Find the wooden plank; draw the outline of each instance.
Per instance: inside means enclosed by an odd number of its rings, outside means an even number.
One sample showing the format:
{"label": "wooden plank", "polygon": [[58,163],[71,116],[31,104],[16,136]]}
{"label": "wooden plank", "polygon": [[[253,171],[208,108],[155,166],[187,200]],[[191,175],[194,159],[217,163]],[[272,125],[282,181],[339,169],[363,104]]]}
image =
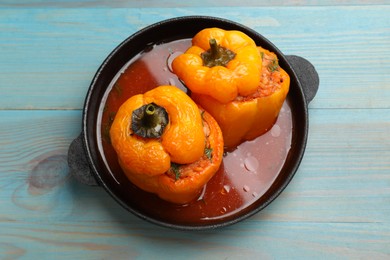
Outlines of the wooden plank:
{"label": "wooden plank", "polygon": [[390,2],[386,0],[376,0],[372,1],[362,0],[345,1],[329,0],[322,1],[316,0],[289,0],[285,1],[279,0],[272,1],[260,0],[225,0],[189,1],[167,0],[132,1],[118,0],[106,1],[108,0],[85,0],[81,1],[69,0],[58,1],[48,0],[25,0],[16,2],[11,0],[0,0],[0,7],[73,7],[119,7],[142,8],[148,8],[155,7],[159,8],[174,7],[211,7],[234,6],[323,6],[366,5],[390,4]]}
{"label": "wooden plank", "polygon": [[122,209],[103,189],[81,185],[68,176],[66,157],[67,146],[80,132],[81,111],[0,111],[0,117],[7,124],[0,124],[0,235],[0,254],[10,258],[19,256],[31,259],[42,258],[51,259],[76,257],[86,259],[106,258],[110,257],[125,258],[141,257],[147,259],[158,257],[215,258],[240,257],[245,259],[262,258],[291,258],[298,257],[387,259],[390,255],[390,228],[389,224],[390,204],[390,136],[390,114],[387,109],[310,109],[310,137],[304,159],[294,179],[278,199],[262,212],[241,223],[222,230],[200,233],[180,232],[157,227],[141,220]]}
{"label": "wooden plank", "polygon": [[[77,223],[71,220],[64,221],[60,223],[34,223],[34,227],[28,223],[7,223],[1,228],[8,242],[0,246],[5,256],[15,257],[20,256],[30,259],[67,259],[71,258],[94,259],[168,259],[173,257],[177,259],[285,259],[299,258],[308,259],[316,258],[323,259],[389,259],[389,250],[387,246],[389,239],[389,228],[380,224],[320,223],[288,223],[257,222],[247,221],[217,232],[208,232],[194,233],[173,231],[157,227],[147,227],[143,223],[131,217],[122,223],[104,222]],[[0,239],[5,237],[0,234]]]}
{"label": "wooden plank", "polygon": [[200,15],[223,16],[253,28],[268,38],[285,53],[299,55],[308,59],[316,66],[320,76],[320,89],[317,96],[311,104],[312,108],[390,108],[390,90],[388,84],[390,77],[390,65],[388,61],[390,54],[390,36],[388,15],[390,6],[306,7],[252,7],[240,8],[232,7],[210,8],[179,8],[87,9],[0,9],[0,90],[0,109],[81,109],[86,92],[94,74],[100,64],[113,48],[128,36],[140,29],[155,22],[173,17],[187,15]]}

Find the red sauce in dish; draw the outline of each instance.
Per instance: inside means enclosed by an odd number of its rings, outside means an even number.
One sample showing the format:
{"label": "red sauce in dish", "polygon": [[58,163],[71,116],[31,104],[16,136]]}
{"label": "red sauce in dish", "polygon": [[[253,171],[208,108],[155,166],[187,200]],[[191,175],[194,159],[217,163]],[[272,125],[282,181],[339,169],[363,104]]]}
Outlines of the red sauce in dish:
{"label": "red sauce in dish", "polygon": [[174,205],[160,199],[156,196],[142,191],[126,180],[117,160],[117,156],[109,141],[109,129],[116,112],[124,101],[133,95],[145,92],[160,85],[174,85],[185,91],[187,90],[170,70],[170,63],[176,55],[185,51],[191,44],[190,39],[185,39],[157,45],[148,51],[141,54],[128,63],[118,77],[108,89],[102,103],[99,114],[99,122],[98,131],[99,143],[103,161],[116,181],[116,185],[123,186],[128,198],[147,215],[172,223],[193,225],[205,223],[212,223],[235,214],[249,207],[259,199],[270,187],[278,175],[285,162],[291,145],[292,133],[292,119],[291,110],[288,101],[284,103],[278,118],[271,130],[252,141],[244,142],[234,150],[224,154],[223,162],[218,172],[207,184],[198,199],[186,205]]}

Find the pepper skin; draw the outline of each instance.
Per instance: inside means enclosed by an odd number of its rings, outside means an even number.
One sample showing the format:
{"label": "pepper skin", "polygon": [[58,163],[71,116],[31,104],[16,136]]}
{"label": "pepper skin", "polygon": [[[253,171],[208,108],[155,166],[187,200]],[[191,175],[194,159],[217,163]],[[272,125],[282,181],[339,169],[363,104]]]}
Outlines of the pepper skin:
{"label": "pepper skin", "polygon": [[[173,60],[172,65],[173,72],[177,75],[192,92],[209,96],[217,100],[221,103],[227,103],[234,100],[237,96],[241,95],[245,96],[254,93],[257,89],[260,78],[261,58],[254,41],[247,35],[239,31],[227,31],[217,28],[208,28],[201,31],[194,36],[192,40],[192,45],[185,53],[180,55]],[[219,54],[221,49],[233,52],[234,56],[227,60],[225,56],[221,58]],[[218,63],[207,66],[206,65],[208,59],[220,60],[224,61],[220,66]],[[211,44],[214,39],[218,47],[214,48]],[[206,52],[209,52],[209,57],[205,59]]]}
{"label": "pepper skin", "polygon": [[[143,190],[156,194],[163,199],[173,203],[183,204],[191,201],[197,196],[203,187],[217,171],[222,161],[223,149],[223,139],[221,131],[217,123],[210,115],[199,108],[186,93],[173,86],[161,86],[143,94],[132,96],[119,109],[110,130],[111,143],[117,153],[120,166],[130,181]],[[168,114],[169,120],[160,138],[149,138],[136,135],[132,129],[132,118],[133,112],[143,106],[150,104],[155,104],[164,108]],[[206,151],[211,151],[211,160],[207,156]]]}
{"label": "pepper skin", "polygon": [[262,57],[262,66],[261,70],[262,78],[258,83],[257,91],[250,95],[237,97],[234,101],[227,103],[222,103],[215,99],[209,96],[196,93],[192,93],[191,97],[197,103],[210,113],[216,120],[221,128],[223,133],[225,146],[228,149],[233,149],[238,145],[244,141],[254,139],[267,131],[272,127],[276,120],[289,90],[290,80],[289,76],[278,64],[277,56],[273,53],[258,46],[258,50]]}

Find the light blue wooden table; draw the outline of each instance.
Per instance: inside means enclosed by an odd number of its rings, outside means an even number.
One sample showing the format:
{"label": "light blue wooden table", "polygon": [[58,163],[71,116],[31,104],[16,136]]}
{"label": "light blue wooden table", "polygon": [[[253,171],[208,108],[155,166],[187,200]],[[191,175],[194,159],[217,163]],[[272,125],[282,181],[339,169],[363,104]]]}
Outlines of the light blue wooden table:
{"label": "light blue wooden table", "polygon": [[[174,257],[182,259],[390,259],[390,1],[375,1],[276,1],[273,6],[265,1],[211,1],[188,4],[183,1],[151,1],[137,2],[115,1],[74,1],[26,0],[22,1],[0,0],[0,259],[161,259]],[[281,196],[262,212],[243,222],[220,230],[194,233],[166,229],[141,220],[121,208],[103,189],[82,185],[68,174],[67,151],[70,142],[80,133],[83,101],[92,77],[102,61],[121,41],[138,30],[160,20],[183,15],[207,15],[225,17],[253,28],[269,39],[286,54],[295,54],[306,58],[314,64],[320,76],[320,89],[309,108],[310,120],[309,138],[305,156],[293,180]]]}

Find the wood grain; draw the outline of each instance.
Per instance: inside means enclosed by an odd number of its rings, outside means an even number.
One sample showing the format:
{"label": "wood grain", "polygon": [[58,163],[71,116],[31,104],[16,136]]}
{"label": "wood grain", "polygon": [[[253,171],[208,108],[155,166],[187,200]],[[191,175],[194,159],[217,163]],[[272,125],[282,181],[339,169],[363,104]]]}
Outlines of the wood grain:
{"label": "wood grain", "polygon": [[[192,7],[170,8],[149,8],[154,5],[177,5],[177,1],[150,1],[148,8],[114,8],[109,7],[137,5],[141,7],[147,2],[103,1],[64,1],[34,0],[17,2],[0,0],[0,6],[55,7],[50,9],[38,8],[0,8],[0,254],[0,259],[167,259],[174,257],[183,259],[390,259],[390,77],[390,36],[389,3],[385,1],[370,2],[384,5],[367,5],[369,1],[275,1],[272,5],[290,5],[281,7],[267,6],[270,2],[244,1],[247,7],[227,7],[238,3],[230,0],[225,7],[204,7],[198,2],[188,3]],[[99,65],[113,48],[128,36],[140,29],[160,20],[176,16],[196,14],[218,16],[222,15],[253,28],[274,42],[284,53],[300,55],[311,61],[319,72],[321,82],[318,94],[309,106],[310,123],[309,136],[305,156],[295,177],[283,193],[266,209],[247,220],[220,230],[194,233],[172,230],[155,226],[132,215],[121,207],[100,187],[88,187],[77,182],[69,173],[67,162],[67,150],[71,141],[80,133],[83,101],[90,82]],[[80,9],[57,7],[84,6]]]}
{"label": "wood grain", "polygon": [[84,8],[99,7],[110,7],[145,8],[158,7],[156,8],[192,7],[213,7],[236,6],[240,7],[243,6],[330,6],[356,5],[389,4],[389,2],[385,0],[357,0],[349,1],[325,0],[321,1],[317,0],[289,0],[285,1],[279,0],[272,1],[260,0],[225,0],[189,1],[167,0],[132,1],[118,0],[85,0],[81,1],[69,0],[58,1],[48,0],[24,0],[15,2],[11,0],[0,0],[0,7],[68,7],[80,7]]}
{"label": "wood grain", "polygon": [[[317,69],[320,76],[320,90],[316,99],[312,102],[311,107],[318,108],[390,108],[388,85],[390,81],[390,66],[388,61],[390,54],[389,6],[353,6],[339,8],[323,7],[297,8],[293,7],[273,8],[231,8],[153,9],[6,9],[0,10],[0,56],[3,62],[0,78],[2,95],[0,109],[81,109],[86,92],[97,69],[111,50],[131,34],[155,22],[172,17],[186,15],[204,15],[219,16],[223,13],[229,18],[253,28],[268,38],[284,53],[298,55],[309,59]],[[345,22],[340,22],[341,16]]]}

